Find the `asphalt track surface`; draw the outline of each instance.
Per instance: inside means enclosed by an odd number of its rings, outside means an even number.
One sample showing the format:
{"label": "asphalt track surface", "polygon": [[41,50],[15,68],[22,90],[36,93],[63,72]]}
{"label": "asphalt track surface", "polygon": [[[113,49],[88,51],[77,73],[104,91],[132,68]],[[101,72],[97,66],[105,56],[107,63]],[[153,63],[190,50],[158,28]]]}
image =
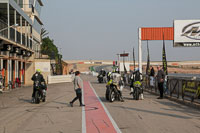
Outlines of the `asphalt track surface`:
{"label": "asphalt track surface", "polygon": [[75,96],[72,83],[67,83],[48,85],[47,102],[38,104],[31,104],[30,100],[31,100],[32,87],[26,87],[17,89],[7,93],[0,94],[0,133],[76,133],[85,132],[89,133],[108,132],[119,132],[119,130],[124,133],[196,133],[200,133],[200,110],[195,109],[164,99],[160,100],[154,95],[147,93],[144,94],[145,99],[137,101],[133,100],[128,89],[124,89],[123,94],[125,102],[116,101],[112,103],[105,100],[105,84],[98,84],[96,77],[82,75],[82,79],[86,82],[84,82],[85,89],[84,90],[84,101],[86,105],[85,107],[79,107],[79,101],[74,102],[74,107],[70,107],[69,103]]}

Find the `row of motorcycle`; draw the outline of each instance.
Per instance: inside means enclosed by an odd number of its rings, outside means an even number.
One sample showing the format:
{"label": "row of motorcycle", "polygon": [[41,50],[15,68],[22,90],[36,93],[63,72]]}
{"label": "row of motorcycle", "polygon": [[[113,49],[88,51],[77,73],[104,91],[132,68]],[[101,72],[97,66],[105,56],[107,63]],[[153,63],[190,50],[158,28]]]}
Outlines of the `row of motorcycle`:
{"label": "row of motorcycle", "polygon": [[[116,73],[111,73],[109,76],[109,72],[107,75],[105,75],[101,73],[97,76],[99,84],[100,83],[107,83],[106,87],[106,91],[105,96],[107,101],[114,102],[115,100],[122,101],[122,92],[125,86],[125,81],[123,76],[120,75],[122,74]],[[143,91],[142,82],[140,81],[133,81],[135,82],[130,82],[129,85],[131,89],[131,91],[130,95],[132,95],[133,99],[136,100],[143,99]],[[130,85],[131,84],[133,85]]]}

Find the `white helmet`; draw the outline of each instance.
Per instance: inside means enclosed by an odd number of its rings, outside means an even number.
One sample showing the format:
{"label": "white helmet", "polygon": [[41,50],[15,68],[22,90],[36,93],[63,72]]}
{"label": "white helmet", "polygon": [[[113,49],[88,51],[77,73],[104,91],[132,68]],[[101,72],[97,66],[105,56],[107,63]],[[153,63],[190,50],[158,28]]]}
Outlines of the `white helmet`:
{"label": "white helmet", "polygon": [[135,71],[139,71],[139,68],[135,68]]}

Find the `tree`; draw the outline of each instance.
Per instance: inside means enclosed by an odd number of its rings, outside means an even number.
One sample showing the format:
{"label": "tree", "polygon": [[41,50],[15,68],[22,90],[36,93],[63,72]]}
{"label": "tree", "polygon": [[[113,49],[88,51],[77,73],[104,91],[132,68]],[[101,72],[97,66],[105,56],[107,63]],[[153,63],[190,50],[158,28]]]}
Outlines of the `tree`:
{"label": "tree", "polygon": [[58,60],[59,56],[57,47],[54,45],[54,41],[49,38],[50,37],[46,37],[42,39],[41,52],[41,53],[49,56],[50,58]]}

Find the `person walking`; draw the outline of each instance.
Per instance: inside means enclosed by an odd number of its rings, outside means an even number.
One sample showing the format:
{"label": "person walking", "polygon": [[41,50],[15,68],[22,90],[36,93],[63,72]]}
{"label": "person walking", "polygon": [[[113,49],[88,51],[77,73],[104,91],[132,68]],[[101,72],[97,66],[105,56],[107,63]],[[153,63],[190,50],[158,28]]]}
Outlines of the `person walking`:
{"label": "person walking", "polygon": [[80,106],[84,106],[86,105],[82,104],[82,93],[83,83],[81,78],[80,77],[80,72],[78,71],[75,72],[74,85],[74,89],[76,93],[76,97],[70,102],[70,106],[73,107],[73,103],[78,99],[79,99],[80,105]]}
{"label": "person walking", "polygon": [[159,99],[163,99],[163,86],[165,75],[163,69],[160,68],[160,66],[157,67],[158,71],[157,75],[156,78],[157,76],[158,88],[160,92],[160,97],[156,98]]}

